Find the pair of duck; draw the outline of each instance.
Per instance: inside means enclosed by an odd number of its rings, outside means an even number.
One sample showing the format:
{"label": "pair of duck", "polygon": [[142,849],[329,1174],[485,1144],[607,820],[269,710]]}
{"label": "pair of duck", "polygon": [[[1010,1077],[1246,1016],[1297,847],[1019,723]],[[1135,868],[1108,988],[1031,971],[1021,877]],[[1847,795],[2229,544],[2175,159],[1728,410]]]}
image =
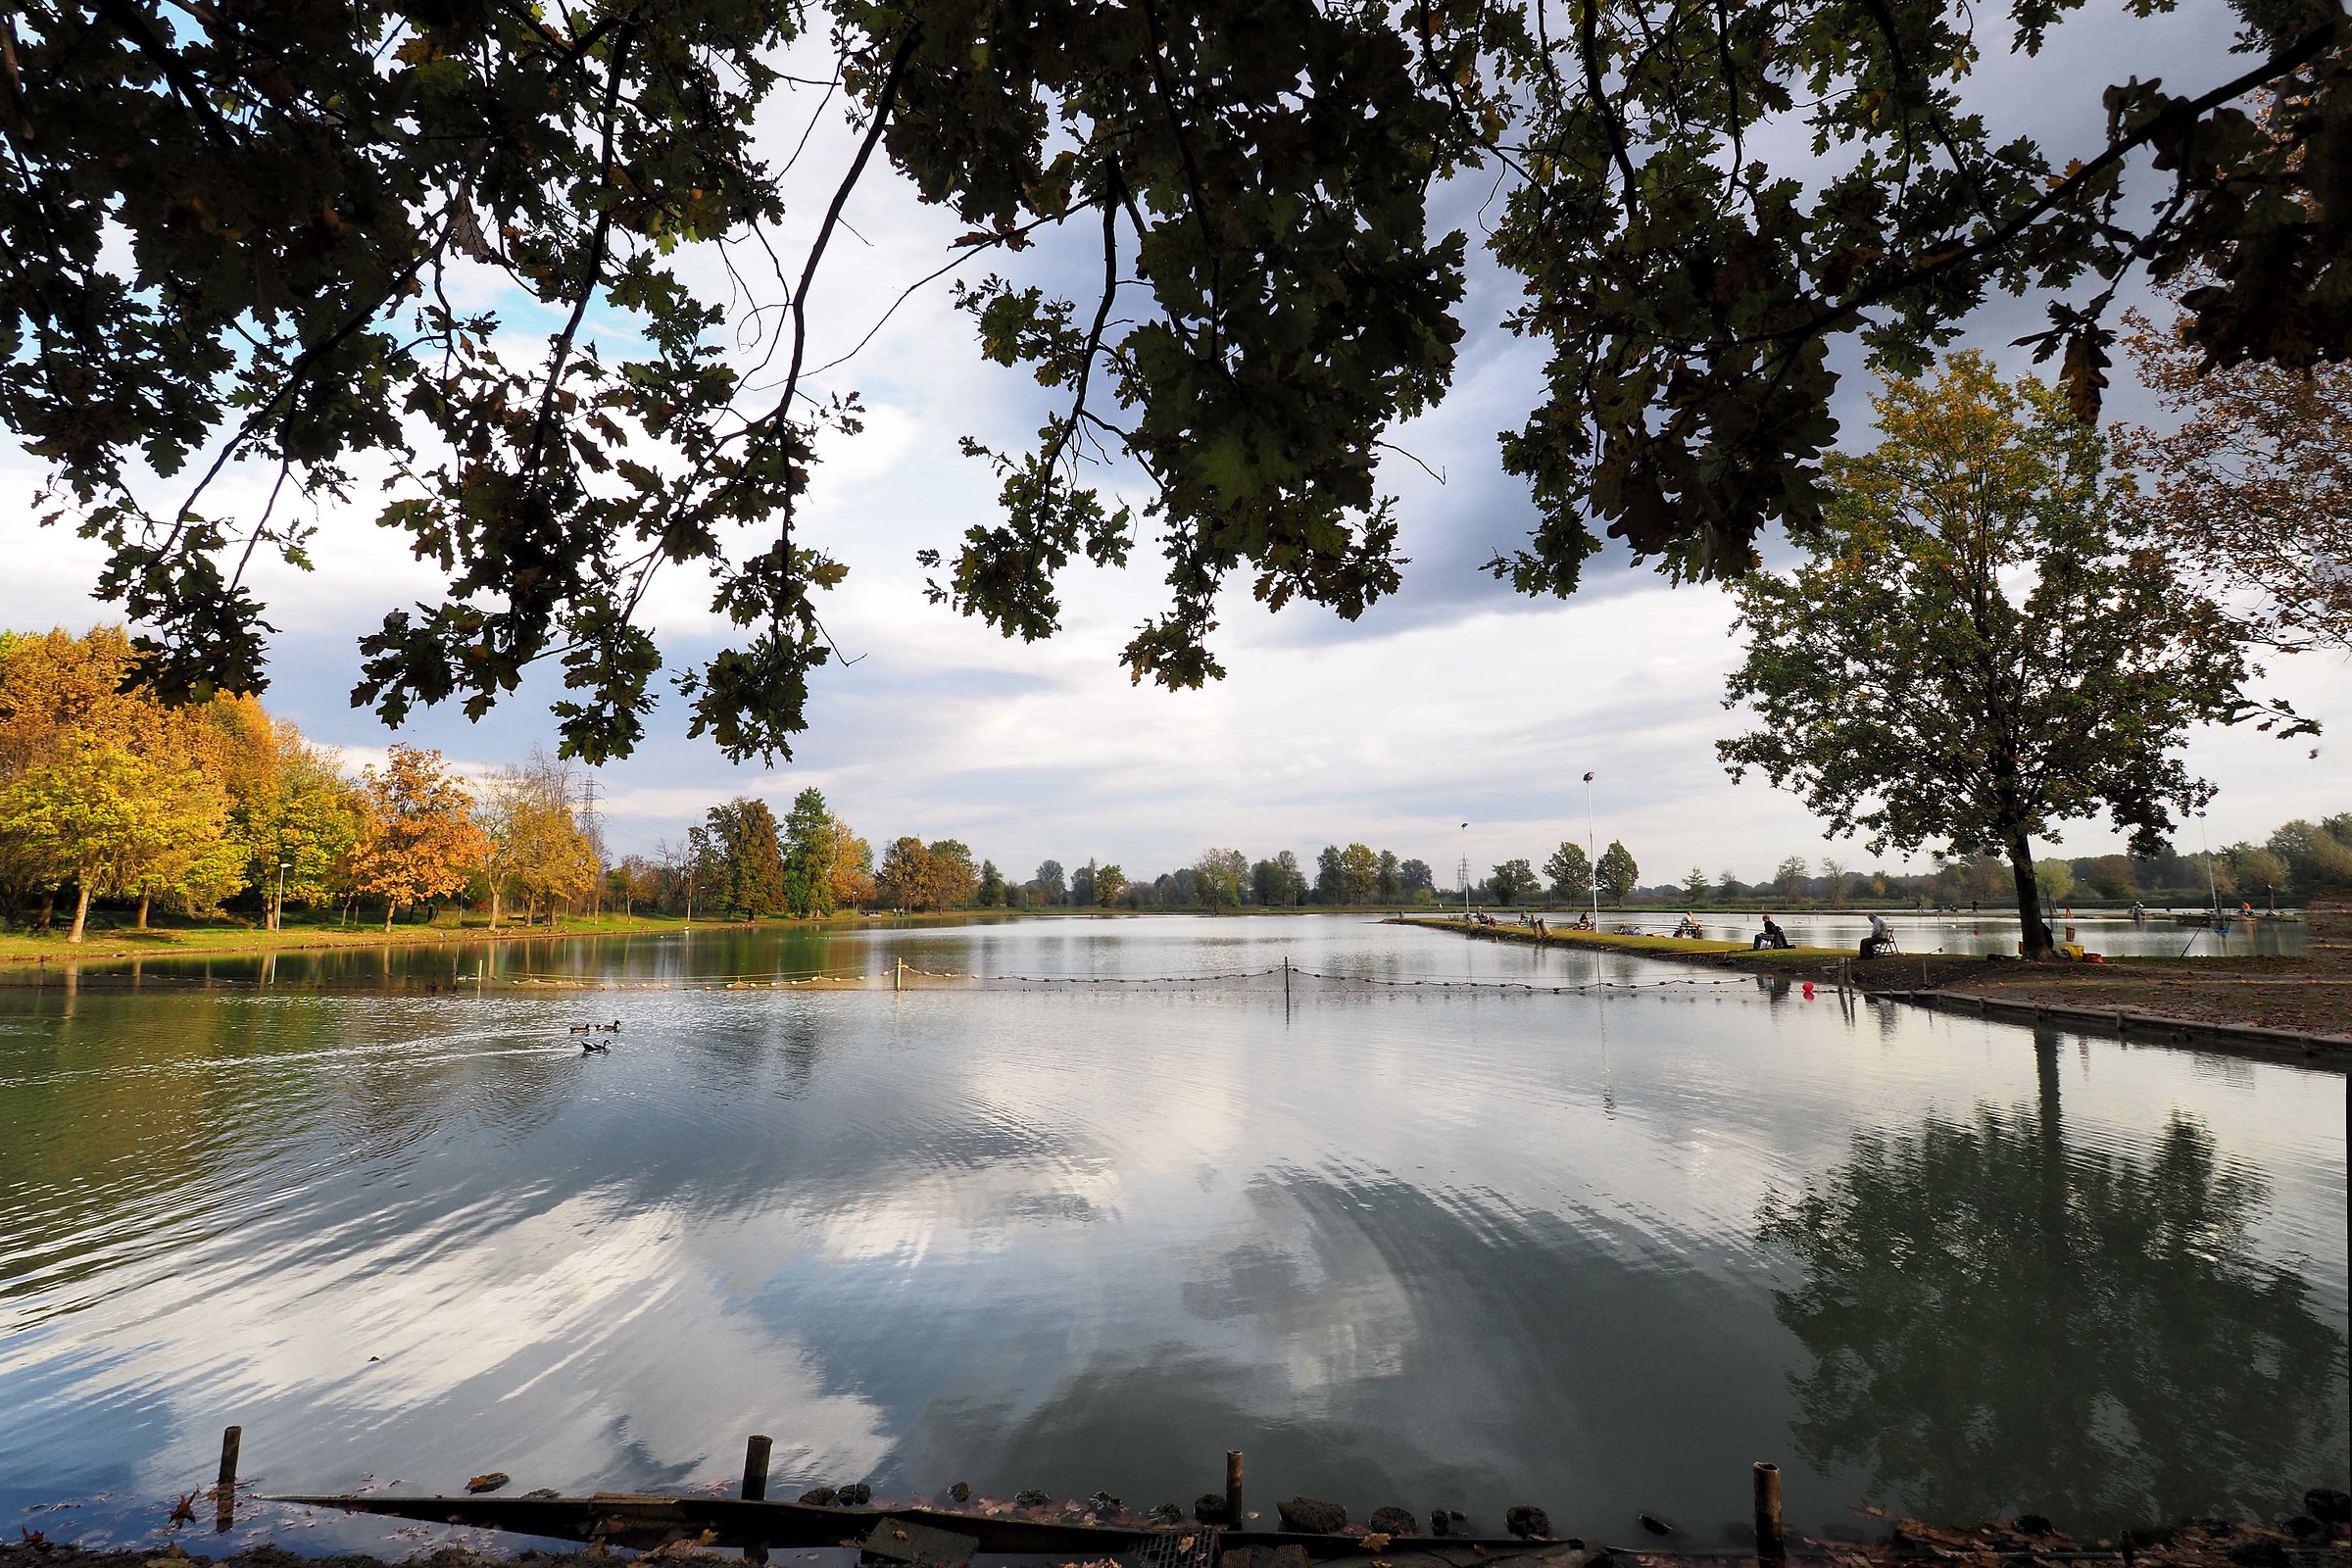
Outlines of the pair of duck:
{"label": "pair of duck", "polygon": [[[578,1024],[570,1026],[570,1033],[574,1036],[590,1036],[594,1034],[617,1034],[621,1025],[617,1019],[608,1024]],[[582,1054],[607,1054],[610,1049],[609,1045],[591,1040],[582,1040]]]}

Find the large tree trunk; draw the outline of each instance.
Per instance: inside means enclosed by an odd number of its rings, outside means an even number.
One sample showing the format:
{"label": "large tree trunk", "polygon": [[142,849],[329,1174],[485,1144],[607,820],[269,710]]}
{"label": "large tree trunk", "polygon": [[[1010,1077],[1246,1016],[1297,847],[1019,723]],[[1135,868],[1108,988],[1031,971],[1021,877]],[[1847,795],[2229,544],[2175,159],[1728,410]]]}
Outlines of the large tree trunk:
{"label": "large tree trunk", "polygon": [[499,927],[502,908],[502,888],[494,881],[491,886],[491,898],[489,913],[489,930],[496,931]]}
{"label": "large tree trunk", "polygon": [[2008,849],[2020,914],[2024,956],[2030,960],[2046,960],[2054,956],[2055,950],[2047,939],[2030,845],[2025,835],[2021,833],[2012,837]]}
{"label": "large tree trunk", "polygon": [[38,927],[45,933],[52,928],[56,902],[56,890],[54,886],[44,890]]}
{"label": "large tree trunk", "polygon": [[74,919],[68,941],[73,944],[80,944],[84,939],[87,914],[91,898],[90,884],[86,878],[77,878],[77,901]]}
{"label": "large tree trunk", "polygon": [[388,900],[384,927],[384,932],[387,936],[391,934],[397,906],[392,901]]}
{"label": "large tree trunk", "polygon": [[143,889],[140,895],[135,928],[142,931],[148,929],[151,898],[151,894]]}

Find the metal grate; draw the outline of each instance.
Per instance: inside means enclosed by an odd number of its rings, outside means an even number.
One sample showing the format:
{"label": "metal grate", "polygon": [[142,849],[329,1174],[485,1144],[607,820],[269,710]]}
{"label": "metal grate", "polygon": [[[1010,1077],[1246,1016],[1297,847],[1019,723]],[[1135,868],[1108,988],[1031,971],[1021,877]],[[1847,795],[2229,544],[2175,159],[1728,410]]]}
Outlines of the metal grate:
{"label": "metal grate", "polygon": [[1116,1560],[1123,1568],[1219,1568],[1221,1531],[1203,1524],[1155,1532],[1141,1539]]}

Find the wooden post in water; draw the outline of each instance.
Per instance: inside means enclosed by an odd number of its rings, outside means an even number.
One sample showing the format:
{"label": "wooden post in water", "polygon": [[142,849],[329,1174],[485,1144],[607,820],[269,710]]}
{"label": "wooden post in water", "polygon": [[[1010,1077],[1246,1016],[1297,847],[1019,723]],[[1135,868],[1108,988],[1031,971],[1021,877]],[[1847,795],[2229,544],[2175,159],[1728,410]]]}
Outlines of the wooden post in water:
{"label": "wooden post in water", "polygon": [[1283,961],[1283,981],[1286,1004],[1291,1000],[1291,963],[1286,955]]}
{"label": "wooden post in water", "polygon": [[1244,1455],[1242,1450],[1229,1450],[1226,1455],[1226,1498],[1227,1528],[1235,1530],[1246,1529],[1243,1501]]}
{"label": "wooden post in water", "polygon": [[752,1435],[747,1442],[741,1492],[742,1500],[765,1501],[772,1442],[767,1435]]}
{"label": "wooden post in water", "polygon": [[[741,1490],[742,1499],[752,1501],[765,1501],[772,1443],[768,1436],[756,1434],[748,1437]],[[767,1560],[766,1544],[762,1541],[753,1541],[744,1546],[745,1561],[754,1564],[764,1564]]]}
{"label": "wooden post in water", "polygon": [[1781,1478],[1777,1465],[1767,1461],[1756,1461],[1753,1466],[1754,1528],[1757,1540],[1757,1556],[1760,1563],[1781,1563],[1787,1559],[1782,1510]]}
{"label": "wooden post in water", "polygon": [[894,992],[903,992],[904,962],[903,957],[894,959]]}
{"label": "wooden post in water", "polygon": [[241,1426],[231,1425],[223,1430],[216,1492],[216,1527],[218,1532],[225,1532],[233,1526],[235,1489],[241,1446]]}

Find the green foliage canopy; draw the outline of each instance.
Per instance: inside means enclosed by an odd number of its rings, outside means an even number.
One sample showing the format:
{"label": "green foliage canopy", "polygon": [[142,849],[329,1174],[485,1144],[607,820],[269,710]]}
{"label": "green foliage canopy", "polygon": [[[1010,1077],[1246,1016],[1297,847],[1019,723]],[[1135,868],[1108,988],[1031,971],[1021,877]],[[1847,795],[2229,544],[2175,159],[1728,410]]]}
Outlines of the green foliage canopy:
{"label": "green foliage canopy", "polygon": [[2071,418],[2059,394],[2032,380],[2004,383],[1979,355],[1961,353],[1933,384],[1894,380],[1877,402],[1885,442],[1868,454],[1830,460],[1833,499],[1801,570],[1752,575],[1739,588],[1747,658],[1731,679],[1726,704],[1750,703],[1762,725],[1717,748],[1736,779],[1751,767],[1800,794],[1834,833],[1867,832],[1873,853],[1938,843],[1952,856],[1998,852],[2010,860],[2029,952],[2044,950],[2030,840],[2103,809],[2142,855],[2159,850],[2176,813],[2197,809],[2212,793],[2175,755],[2193,723],[2250,721],[2291,733],[2309,728],[2283,709],[2258,707],[2244,690],[2255,671],[2218,609],[2183,588],[2137,525],[2117,512],[2100,432]]}
{"label": "green foliage canopy", "polygon": [[[1028,451],[970,450],[1001,472],[1003,514],[932,557],[935,596],[1024,639],[1057,627],[1056,574],[1074,558],[1124,563],[1139,532],[1130,511],[1081,481],[1098,455],[1141,470],[1170,596],[1123,651],[1135,678],[1192,687],[1222,672],[1207,644],[1219,585],[1238,572],[1270,608],[1303,599],[1351,617],[1397,585],[1396,523],[1376,472],[1386,432],[1441,396],[1452,374],[1468,241],[1428,223],[1432,186],[1470,169],[1506,184],[1492,246],[1526,288],[1507,325],[1550,348],[1544,398],[1502,447],[1542,513],[1534,538],[1493,565],[1528,592],[1569,592],[1603,529],[1679,576],[1743,573],[1766,525],[1818,526],[1837,339],[1916,374],[1964,312],[1998,291],[2045,298],[2076,413],[2095,413],[2114,283],[2133,264],[2184,281],[2189,339],[2211,360],[2304,364],[2346,352],[2352,24],[2330,0],[2237,0],[2243,55],[2194,97],[2144,81],[2109,88],[2104,145],[2050,150],[1962,110],[1958,88],[1988,45],[2031,53],[2079,0],[2013,0],[1989,13],[1949,0],[1575,0],[1560,9],[1476,0],[1395,9],[1284,0],[1048,0],[1009,11],[982,0],[594,0],[547,9],[511,0],[330,0],[298,8],[25,0],[0,26],[0,417],[55,474],[49,511],[108,548],[100,588],[147,629],[145,678],[170,695],[262,690],[265,617],[244,574],[259,548],[307,564],[312,536],[278,503],[349,501],[362,471],[391,472],[377,517],[447,577],[444,598],[383,617],[352,696],[396,723],[417,703],[457,702],[477,718],[542,659],[562,666],[564,753],[599,761],[638,743],[661,659],[639,612],[656,572],[700,569],[737,637],[679,679],[692,720],[732,758],[788,753],[828,647],[815,600],[845,569],[797,526],[820,427],[857,428],[857,403],[809,391],[808,314],[851,192],[882,165],[969,226],[954,258],[1005,267],[959,291],[988,359],[1025,368],[1061,399]],[[803,89],[845,96],[858,131],[850,163],[780,248],[790,166],[761,158],[758,131]],[[1013,259],[1061,228],[1101,251],[1101,293],[1064,299],[1018,275]],[[540,354],[499,349],[514,319],[467,307],[486,271],[551,323]],[[679,270],[681,246],[719,247],[738,298],[700,298]],[[2166,185],[2150,211],[2126,208],[2120,178],[2143,155]],[[779,70],[824,35],[838,48],[830,77],[804,84]],[[215,481],[247,462],[275,478],[243,510]],[[763,376],[729,363],[730,333],[761,342]]]}
{"label": "green foliage canopy", "polygon": [[1494,866],[1490,886],[1496,902],[1506,906],[1514,905],[1543,886],[1530,862],[1525,858],[1514,858]]}
{"label": "green foliage canopy", "polygon": [[1565,900],[1580,900],[1590,897],[1593,888],[1592,861],[1583,846],[1564,840],[1547,859],[1543,868],[1548,877],[1555,897]]}
{"label": "green foliage canopy", "polygon": [[710,905],[752,918],[787,908],[786,868],[776,821],[766,802],[755,797],[740,797],[707,810],[705,827],[692,830],[707,867],[703,892]]}
{"label": "green foliage canopy", "polygon": [[1621,906],[1639,884],[1639,866],[1631,852],[1619,841],[1612,841],[1600,858],[1594,868],[1594,877],[1600,897],[1610,904]]}
{"label": "green foliage canopy", "polygon": [[832,813],[820,790],[809,786],[797,793],[783,825],[783,906],[787,913],[803,918],[832,914],[835,907],[830,872],[833,853]]}

